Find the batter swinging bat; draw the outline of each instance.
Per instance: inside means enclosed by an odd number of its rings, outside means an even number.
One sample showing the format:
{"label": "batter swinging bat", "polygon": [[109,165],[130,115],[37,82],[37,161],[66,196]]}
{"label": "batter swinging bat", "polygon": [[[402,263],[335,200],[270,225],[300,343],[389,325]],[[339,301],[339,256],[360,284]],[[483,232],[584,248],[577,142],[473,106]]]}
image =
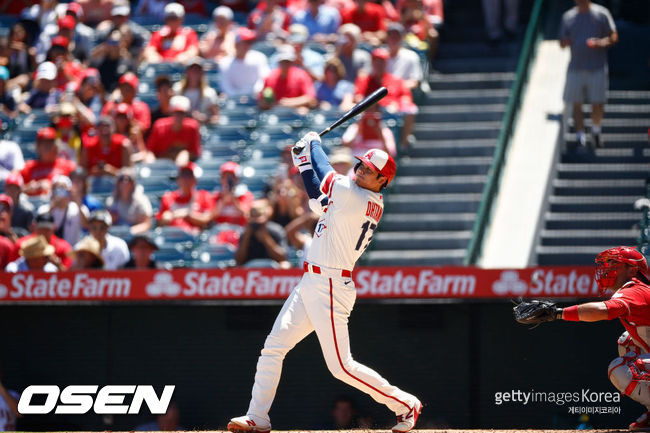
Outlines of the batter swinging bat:
{"label": "batter swinging bat", "polygon": [[[350,119],[365,111],[387,95],[387,91],[386,87],[381,87],[375,91],[357,104],[328,127],[318,134],[322,137],[327,134],[340,125]],[[293,146],[293,152],[297,155],[301,153],[305,145],[302,141]]]}

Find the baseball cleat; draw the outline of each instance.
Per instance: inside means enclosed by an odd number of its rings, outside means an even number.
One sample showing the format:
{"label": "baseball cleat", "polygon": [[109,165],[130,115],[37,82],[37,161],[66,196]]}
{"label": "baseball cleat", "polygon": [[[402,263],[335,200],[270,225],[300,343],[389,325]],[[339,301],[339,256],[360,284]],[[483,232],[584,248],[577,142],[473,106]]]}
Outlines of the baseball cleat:
{"label": "baseball cleat", "polygon": [[629,425],[629,431],[650,431],[650,412],[646,412],[640,416],[637,420]]}
{"label": "baseball cleat", "polygon": [[397,419],[398,423],[392,427],[392,433],[404,433],[408,432],[413,429],[417,421],[417,419],[422,409],[422,405],[418,400],[411,409],[406,413],[398,416]]}
{"label": "baseball cleat", "polygon": [[268,433],[271,431],[271,427],[270,423],[263,421],[256,417],[257,422],[253,420],[251,416],[245,415],[247,416],[242,416],[231,419],[227,426],[227,430],[234,433],[247,432]]}

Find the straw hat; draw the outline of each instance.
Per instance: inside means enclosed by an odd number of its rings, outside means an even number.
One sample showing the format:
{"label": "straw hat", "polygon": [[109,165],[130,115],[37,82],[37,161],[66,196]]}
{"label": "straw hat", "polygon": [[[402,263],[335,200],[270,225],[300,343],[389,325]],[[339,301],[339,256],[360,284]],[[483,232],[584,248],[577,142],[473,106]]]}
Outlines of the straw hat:
{"label": "straw hat", "polygon": [[95,258],[99,260],[102,266],[104,265],[104,261],[101,252],[101,247],[99,242],[92,236],[86,236],[79,241],[74,247],[73,254],[80,253],[78,252],[84,251],[92,254]]}
{"label": "straw hat", "polygon": [[44,236],[40,235],[31,238],[22,243],[19,254],[27,260],[31,259],[36,258],[46,257],[51,255],[55,252],[55,248],[49,244]]}

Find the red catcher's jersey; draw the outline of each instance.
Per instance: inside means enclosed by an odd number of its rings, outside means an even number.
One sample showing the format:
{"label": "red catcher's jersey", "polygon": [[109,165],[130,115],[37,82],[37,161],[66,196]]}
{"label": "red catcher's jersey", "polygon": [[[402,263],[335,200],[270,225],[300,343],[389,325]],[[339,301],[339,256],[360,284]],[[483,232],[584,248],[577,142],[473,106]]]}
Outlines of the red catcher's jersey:
{"label": "red catcher's jersey", "polygon": [[619,318],[626,329],[639,347],[643,349],[645,354],[650,352],[650,287],[634,277],[614,294],[610,300],[604,301],[608,309],[610,319]]}

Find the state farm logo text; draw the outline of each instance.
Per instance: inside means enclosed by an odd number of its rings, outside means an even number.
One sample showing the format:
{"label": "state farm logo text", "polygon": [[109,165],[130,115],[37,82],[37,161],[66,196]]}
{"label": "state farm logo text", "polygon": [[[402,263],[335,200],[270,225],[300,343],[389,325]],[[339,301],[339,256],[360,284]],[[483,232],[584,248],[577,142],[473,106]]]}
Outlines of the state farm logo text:
{"label": "state farm logo text", "polygon": [[494,282],[492,286],[492,290],[494,294],[501,296],[514,295],[512,296],[567,295],[574,295],[579,296],[594,295],[598,293],[598,287],[591,275],[585,273],[581,274],[573,270],[567,273],[554,272],[553,270],[536,269],[531,275],[531,280],[528,282],[520,278],[519,272],[515,270],[507,270],[502,272],[500,279]]}
{"label": "state farm logo text", "polygon": [[[98,385],[70,385],[61,390],[57,385],[30,385],[22,392],[18,405],[18,411],[22,414],[46,414],[54,412],[56,414],[86,414],[92,409],[95,414],[139,414],[143,403],[145,403],[152,414],[162,414],[166,413],[174,391],[175,385],[166,385],[159,398],[151,385],[111,385],[105,386],[100,389]],[[133,395],[129,405],[125,403],[126,397]]]}

